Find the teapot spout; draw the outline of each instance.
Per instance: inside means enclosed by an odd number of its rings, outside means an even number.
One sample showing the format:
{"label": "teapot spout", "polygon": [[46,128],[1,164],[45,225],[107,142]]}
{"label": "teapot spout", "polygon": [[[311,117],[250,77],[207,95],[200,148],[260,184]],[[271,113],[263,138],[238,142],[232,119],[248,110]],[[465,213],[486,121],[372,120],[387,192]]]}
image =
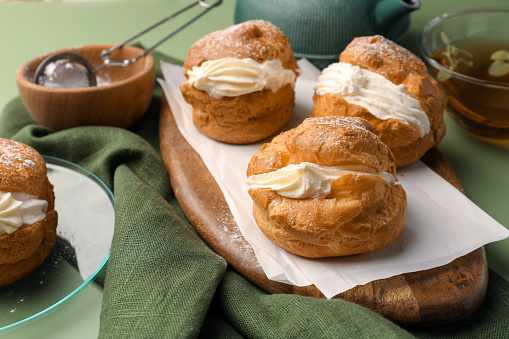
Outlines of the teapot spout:
{"label": "teapot spout", "polygon": [[421,4],[419,0],[381,0],[376,3],[374,12],[375,22],[377,29],[383,31],[396,21],[411,12],[420,8]]}

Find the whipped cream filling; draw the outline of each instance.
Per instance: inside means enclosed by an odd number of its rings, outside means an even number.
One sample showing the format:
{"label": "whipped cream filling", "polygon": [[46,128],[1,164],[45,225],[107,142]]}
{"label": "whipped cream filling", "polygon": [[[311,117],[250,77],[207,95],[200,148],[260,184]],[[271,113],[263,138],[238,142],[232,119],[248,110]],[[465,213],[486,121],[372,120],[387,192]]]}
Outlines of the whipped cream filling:
{"label": "whipped cream filling", "polygon": [[196,66],[187,72],[189,84],[197,89],[205,91],[214,98],[233,97],[262,90],[266,88],[275,91],[287,84],[295,85],[296,75],[292,70],[283,68],[281,60],[268,60],[260,64],[252,59],[221,58],[221,59],[205,61],[201,66]]}
{"label": "whipped cream filling", "polygon": [[303,162],[304,163],[290,165],[272,172],[265,173],[248,177],[247,182],[251,188],[269,188],[274,190],[279,194],[286,197],[298,199],[313,198],[331,193],[331,182],[344,175],[352,173],[361,174],[380,175],[388,185],[393,184],[395,180],[394,176],[387,172],[377,172],[373,169],[363,165],[349,166],[336,166],[332,167],[322,166],[313,163]]}
{"label": "whipped cream filling", "polygon": [[10,234],[17,230],[23,225],[30,225],[45,218],[48,204],[47,201],[38,199],[32,195],[19,192],[8,192],[0,191],[0,235]]}
{"label": "whipped cream filling", "polygon": [[334,94],[339,95],[348,102],[362,107],[381,120],[386,120],[390,118],[399,120],[418,130],[421,137],[430,132],[430,122],[419,101],[408,94],[404,84],[396,85],[380,74],[353,65],[349,63],[338,62],[330,65],[323,70],[314,89],[316,94],[322,96],[328,94]]}

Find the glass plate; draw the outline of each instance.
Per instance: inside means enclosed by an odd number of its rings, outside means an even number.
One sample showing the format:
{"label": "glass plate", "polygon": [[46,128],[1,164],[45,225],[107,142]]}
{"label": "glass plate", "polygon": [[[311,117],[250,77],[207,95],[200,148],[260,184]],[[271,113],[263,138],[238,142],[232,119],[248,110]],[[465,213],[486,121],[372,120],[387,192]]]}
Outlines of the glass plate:
{"label": "glass plate", "polygon": [[0,287],[0,334],[19,328],[47,315],[69,300],[95,279],[108,260],[114,226],[114,196],[108,186],[95,175],[86,169],[73,163],[53,157],[43,156],[47,164],[49,181],[54,185],[55,199],[55,208],[58,212],[57,241],[54,248],[43,264],[26,277],[8,286]]}

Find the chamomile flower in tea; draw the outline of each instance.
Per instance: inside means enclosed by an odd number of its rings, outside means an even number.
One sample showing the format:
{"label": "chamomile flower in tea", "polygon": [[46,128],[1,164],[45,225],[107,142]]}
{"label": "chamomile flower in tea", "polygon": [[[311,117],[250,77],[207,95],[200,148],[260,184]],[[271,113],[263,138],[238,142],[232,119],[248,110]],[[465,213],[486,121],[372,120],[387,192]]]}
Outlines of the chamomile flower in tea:
{"label": "chamomile flower in tea", "polygon": [[[448,36],[442,31],[440,34],[442,40],[446,45],[444,49],[437,50],[435,53],[436,55],[434,58],[443,66],[453,71],[457,68],[460,63],[464,64],[468,66],[473,66],[473,62],[470,60],[474,57],[471,52],[458,48],[452,44]],[[441,82],[445,81],[451,77],[451,73],[440,71],[437,76],[437,80]]]}
{"label": "chamomile flower in tea", "polygon": [[493,60],[488,70],[489,75],[496,77],[505,76],[503,75],[509,74],[509,52],[505,50],[498,50],[491,55],[490,59]]}

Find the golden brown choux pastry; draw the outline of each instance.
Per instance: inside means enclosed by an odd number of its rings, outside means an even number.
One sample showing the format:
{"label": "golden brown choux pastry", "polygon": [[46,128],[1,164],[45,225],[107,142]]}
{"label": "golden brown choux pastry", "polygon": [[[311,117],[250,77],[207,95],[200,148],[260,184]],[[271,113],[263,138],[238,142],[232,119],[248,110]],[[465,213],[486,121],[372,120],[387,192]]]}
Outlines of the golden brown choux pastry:
{"label": "golden brown choux pastry", "polygon": [[249,193],[254,202],[253,207],[254,218],[258,226],[268,239],[285,250],[300,256],[314,258],[341,256],[364,253],[384,248],[398,237],[406,219],[406,194],[401,185],[395,183],[396,169],[393,153],[373,132],[371,125],[364,119],[353,117],[321,117],[307,119],[300,125],[275,137],[270,143],[266,143],[251,159],[247,170]]}
{"label": "golden brown choux pastry", "polygon": [[48,181],[46,164],[41,155],[31,147],[15,141],[0,138],[0,286],[8,285],[28,275],[45,260],[54,246],[57,238],[56,230],[58,219],[57,213],[54,209],[54,198],[53,185]]}
{"label": "golden brown choux pastry", "polygon": [[[367,106],[363,106],[352,96],[334,93],[327,93],[319,96],[315,87],[314,106],[311,117],[340,115],[361,117],[369,121],[377,134],[391,149],[396,159],[397,167],[402,167],[410,164],[421,158],[426,152],[441,141],[446,131],[443,116],[447,101],[446,96],[435,79],[428,74],[425,64],[414,54],[393,42],[381,36],[368,36],[355,38],[340,55],[339,64],[346,63],[380,75],[399,88],[393,92],[401,97],[401,92],[406,93],[414,99],[412,104],[407,101],[395,105],[388,103],[386,93],[381,93],[379,98],[375,98],[393,117],[382,119],[376,116],[374,110]],[[415,114],[415,110],[409,113],[409,106],[420,106],[421,110],[421,117],[426,120],[421,122],[428,126],[421,126],[423,130],[394,117]],[[388,89],[387,84],[382,84],[379,88]],[[329,67],[338,67],[333,64]]]}
{"label": "golden brown choux pastry", "polygon": [[299,71],[294,55],[287,38],[274,24],[260,20],[254,20],[238,24],[203,37],[190,48],[185,59],[183,70],[188,81],[179,86],[184,98],[193,108],[193,121],[198,130],[211,138],[228,143],[239,144],[252,143],[266,138],[280,130],[289,119],[294,109],[294,83]]}

